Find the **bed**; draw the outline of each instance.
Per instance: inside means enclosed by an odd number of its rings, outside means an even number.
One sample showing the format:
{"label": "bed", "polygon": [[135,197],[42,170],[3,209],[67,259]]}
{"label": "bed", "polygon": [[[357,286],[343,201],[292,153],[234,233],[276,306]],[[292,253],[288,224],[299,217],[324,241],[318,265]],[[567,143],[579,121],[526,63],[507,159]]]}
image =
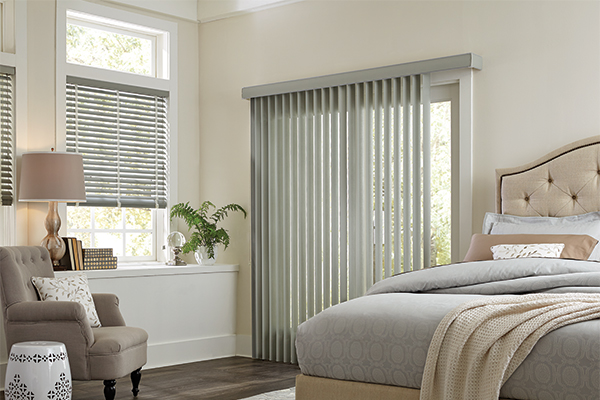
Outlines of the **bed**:
{"label": "bed", "polygon": [[[600,211],[600,136],[594,136],[563,147],[532,163],[516,168],[497,170],[496,213],[488,213],[485,218],[482,234],[474,236],[465,262],[401,274],[377,283],[363,296],[325,310],[299,327],[296,341],[298,358],[302,374],[296,378],[296,396],[297,400],[419,399],[428,350],[437,326],[449,312],[465,302],[521,296],[535,296],[541,293],[597,296],[600,291]],[[595,318],[563,326],[542,336],[502,386],[499,397],[503,399],[600,399],[600,319]],[[554,257],[490,260],[490,243],[498,251],[521,249],[533,243],[556,245],[559,236],[562,243]]]}

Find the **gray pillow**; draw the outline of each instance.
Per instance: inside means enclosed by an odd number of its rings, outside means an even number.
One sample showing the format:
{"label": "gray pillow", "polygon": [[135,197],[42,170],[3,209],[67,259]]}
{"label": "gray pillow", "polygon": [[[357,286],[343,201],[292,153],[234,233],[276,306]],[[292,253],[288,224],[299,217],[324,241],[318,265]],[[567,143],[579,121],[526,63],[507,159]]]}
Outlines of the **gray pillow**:
{"label": "gray pillow", "polygon": [[[486,213],[483,224],[482,231],[483,234],[586,234],[600,241],[600,212],[593,212],[591,213],[565,217],[524,217],[504,214]],[[593,260],[600,261],[600,246],[596,245],[588,260]]]}

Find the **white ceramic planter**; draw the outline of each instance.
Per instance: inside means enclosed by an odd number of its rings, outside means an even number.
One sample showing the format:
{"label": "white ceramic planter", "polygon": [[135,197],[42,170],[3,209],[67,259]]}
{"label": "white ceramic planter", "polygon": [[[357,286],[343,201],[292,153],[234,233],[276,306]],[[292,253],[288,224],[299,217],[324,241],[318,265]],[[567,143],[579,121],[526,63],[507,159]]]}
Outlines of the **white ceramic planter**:
{"label": "white ceramic planter", "polygon": [[218,246],[214,246],[214,257],[209,259],[206,248],[204,246],[200,246],[194,253],[195,257],[196,260],[199,265],[211,265],[215,264],[217,256],[218,256]]}
{"label": "white ceramic planter", "polygon": [[7,365],[5,384],[5,400],[36,399],[70,400],[72,392],[71,375],[65,344],[57,342],[41,342],[24,342],[14,344],[11,349]]}

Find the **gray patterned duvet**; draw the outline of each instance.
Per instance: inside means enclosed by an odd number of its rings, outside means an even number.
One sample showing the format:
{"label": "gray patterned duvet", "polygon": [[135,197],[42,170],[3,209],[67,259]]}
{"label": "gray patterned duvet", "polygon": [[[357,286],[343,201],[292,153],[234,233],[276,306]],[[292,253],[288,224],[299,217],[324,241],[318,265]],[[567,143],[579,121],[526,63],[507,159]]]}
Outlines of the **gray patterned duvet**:
{"label": "gray patterned duvet", "polygon": [[[438,324],[446,314],[461,303],[485,296],[539,292],[583,292],[600,293],[600,263],[594,262],[559,259],[513,259],[453,264],[398,275],[375,284],[364,296],[327,309],[299,326],[296,340],[298,359],[303,374],[329,378],[420,388],[428,347]],[[542,337],[522,364],[502,387],[501,396],[505,398],[551,400],[600,399],[600,320],[591,320],[560,328]]]}

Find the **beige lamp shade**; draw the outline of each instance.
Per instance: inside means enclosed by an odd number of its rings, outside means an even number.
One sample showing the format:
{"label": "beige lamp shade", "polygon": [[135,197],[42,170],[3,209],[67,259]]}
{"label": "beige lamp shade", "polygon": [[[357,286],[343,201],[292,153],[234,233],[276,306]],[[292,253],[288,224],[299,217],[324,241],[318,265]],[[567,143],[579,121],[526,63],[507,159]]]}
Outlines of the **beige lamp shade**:
{"label": "beige lamp shade", "polygon": [[82,156],[76,153],[56,152],[34,152],[22,154],[19,196],[19,201],[39,202],[44,201],[53,202],[84,202],[86,198]]}

